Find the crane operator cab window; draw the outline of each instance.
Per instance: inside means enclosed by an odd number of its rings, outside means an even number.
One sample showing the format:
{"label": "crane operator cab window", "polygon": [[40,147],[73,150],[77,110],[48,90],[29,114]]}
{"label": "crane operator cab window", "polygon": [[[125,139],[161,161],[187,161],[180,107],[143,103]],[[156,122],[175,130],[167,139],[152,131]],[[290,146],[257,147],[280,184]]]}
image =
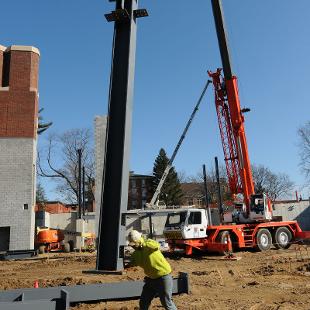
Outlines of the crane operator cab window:
{"label": "crane operator cab window", "polygon": [[190,214],[188,218],[188,223],[189,225],[194,224],[199,224],[203,223],[201,221],[201,212],[190,212]]}
{"label": "crane operator cab window", "polygon": [[262,214],[265,210],[265,198],[263,194],[259,194],[261,195],[253,195],[251,201],[252,199],[251,207],[252,211],[256,212],[257,214],[261,212]]}
{"label": "crane operator cab window", "polygon": [[185,223],[187,212],[179,212],[177,213],[172,213],[168,214],[168,216],[166,222],[166,227],[178,227]]}

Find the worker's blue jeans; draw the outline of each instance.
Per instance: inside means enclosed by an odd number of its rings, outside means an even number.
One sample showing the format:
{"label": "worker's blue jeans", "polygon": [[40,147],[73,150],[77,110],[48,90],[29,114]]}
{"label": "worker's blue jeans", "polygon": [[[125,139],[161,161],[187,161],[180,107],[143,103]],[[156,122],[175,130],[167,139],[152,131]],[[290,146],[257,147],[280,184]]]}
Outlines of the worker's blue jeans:
{"label": "worker's blue jeans", "polygon": [[139,307],[140,305],[140,310],[145,310],[149,309],[152,299],[159,296],[162,306],[167,310],[177,310],[176,306],[172,300],[172,296],[173,282],[172,276],[169,274],[156,279],[153,279],[146,277],[145,282],[140,300]]}

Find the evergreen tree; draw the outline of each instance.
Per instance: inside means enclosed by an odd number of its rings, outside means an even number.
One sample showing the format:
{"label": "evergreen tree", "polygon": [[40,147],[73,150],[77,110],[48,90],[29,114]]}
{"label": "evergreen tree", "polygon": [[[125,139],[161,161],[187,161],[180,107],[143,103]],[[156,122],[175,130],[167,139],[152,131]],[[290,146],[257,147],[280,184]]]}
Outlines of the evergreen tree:
{"label": "evergreen tree", "polygon": [[[181,201],[182,197],[182,192],[179,179],[177,173],[172,166],[168,175],[162,187],[159,197],[159,201],[163,201],[166,206],[179,205]],[[164,149],[161,148],[157,157],[154,164],[153,170],[153,174],[154,178],[153,185],[154,193],[157,186],[169,161],[169,160]]]}

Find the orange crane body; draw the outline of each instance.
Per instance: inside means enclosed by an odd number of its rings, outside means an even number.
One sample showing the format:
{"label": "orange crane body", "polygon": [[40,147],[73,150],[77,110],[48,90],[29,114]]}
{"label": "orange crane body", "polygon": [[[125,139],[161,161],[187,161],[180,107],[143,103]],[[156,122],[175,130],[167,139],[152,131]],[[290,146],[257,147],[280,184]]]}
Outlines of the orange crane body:
{"label": "orange crane body", "polygon": [[209,71],[209,76],[212,78],[215,91],[215,102],[223,148],[229,185],[231,192],[234,196],[242,193],[247,213],[249,213],[250,197],[255,193],[250,161],[244,127],[244,117],[241,111],[238,90],[237,79],[234,75],[230,80],[225,80],[221,74],[221,69],[219,69],[213,73]]}

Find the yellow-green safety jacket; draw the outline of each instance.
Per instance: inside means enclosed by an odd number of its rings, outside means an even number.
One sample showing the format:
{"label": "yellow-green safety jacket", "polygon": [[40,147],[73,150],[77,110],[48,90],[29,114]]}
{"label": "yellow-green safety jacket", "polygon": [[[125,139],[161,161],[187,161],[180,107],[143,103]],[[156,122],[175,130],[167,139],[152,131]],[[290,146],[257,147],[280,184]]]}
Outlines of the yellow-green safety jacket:
{"label": "yellow-green safety jacket", "polygon": [[147,277],[152,278],[150,279],[155,279],[160,277],[171,273],[171,269],[170,265],[163,255],[159,249],[160,247],[159,243],[151,239],[146,239],[146,240],[142,238],[141,243],[141,248],[135,250],[131,256],[131,266],[138,266],[142,267]]}

